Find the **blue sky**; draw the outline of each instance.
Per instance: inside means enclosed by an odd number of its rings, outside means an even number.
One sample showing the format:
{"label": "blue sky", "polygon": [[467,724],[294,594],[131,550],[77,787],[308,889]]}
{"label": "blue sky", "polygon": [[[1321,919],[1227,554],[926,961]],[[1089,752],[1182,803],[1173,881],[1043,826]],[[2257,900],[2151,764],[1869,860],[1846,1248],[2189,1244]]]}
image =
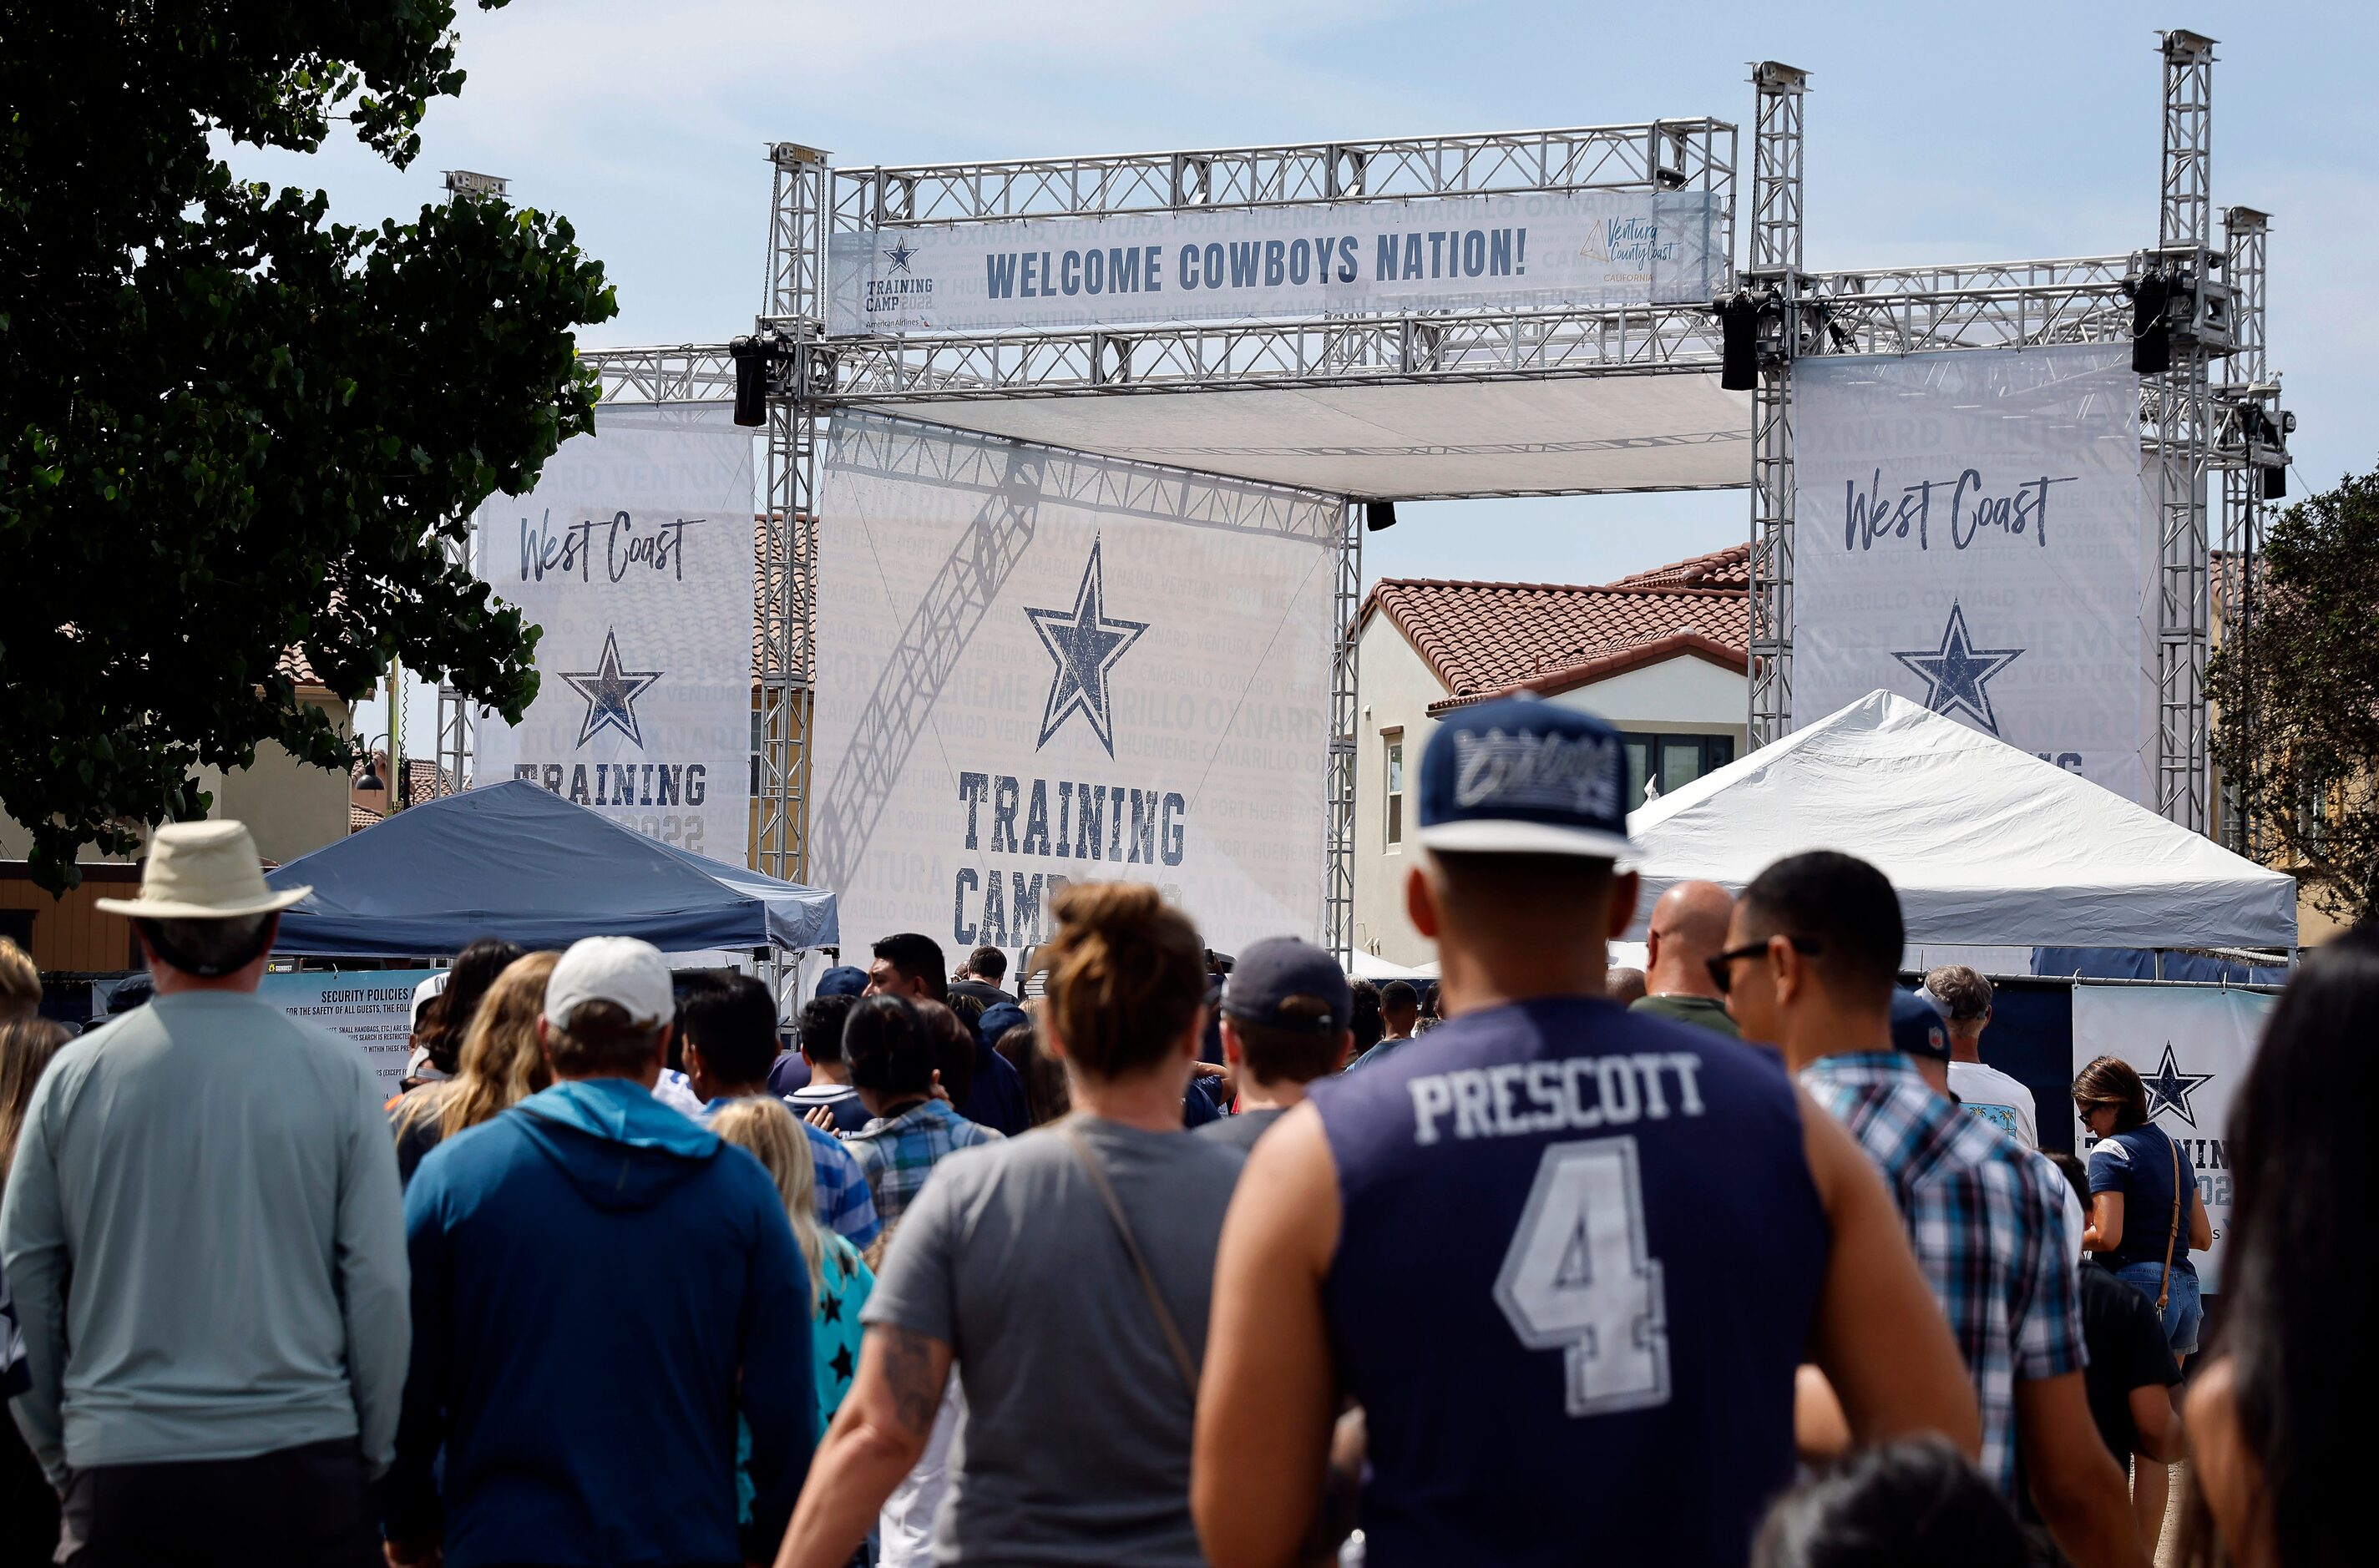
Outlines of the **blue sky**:
{"label": "blue sky", "polygon": [[[2107,4],[1656,6],[1182,0],[1161,6],[1074,0],[845,5],[724,0],[515,0],[502,11],[460,16],[463,97],[433,105],[415,167],[398,174],[344,141],[311,158],[235,149],[240,175],[327,189],[343,222],[408,216],[441,195],[440,170],[458,166],[509,175],[515,200],[566,214],[618,286],[621,316],[587,335],[590,345],[719,340],[747,327],[760,299],[768,178],[762,145],[782,138],[827,148],[840,164],[1098,152],[1715,116],[1743,124],[1746,170],[1752,103],[1745,62],[1774,57],[1808,69],[1807,262],[1820,268],[2119,252],[2154,242],[2159,134],[2156,28],[2190,26],[2220,39],[2214,95],[2214,199],[2272,211],[2270,344],[2302,425],[2294,442],[2297,490],[2373,466],[2379,321],[2351,268],[2379,248],[2379,114],[2368,78],[2379,43],[2379,7]],[[1595,582],[1744,537],[1748,501],[1734,493],[1414,505],[1367,549],[1367,573]]]}

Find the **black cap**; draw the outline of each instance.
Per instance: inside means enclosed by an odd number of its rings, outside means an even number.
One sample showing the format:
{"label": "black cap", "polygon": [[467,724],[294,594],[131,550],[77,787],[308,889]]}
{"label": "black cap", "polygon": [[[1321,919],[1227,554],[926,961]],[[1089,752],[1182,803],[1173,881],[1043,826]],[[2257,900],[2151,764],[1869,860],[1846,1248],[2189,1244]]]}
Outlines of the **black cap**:
{"label": "black cap", "polygon": [[[1322,949],[1299,938],[1285,936],[1261,939],[1239,953],[1225,984],[1221,1006],[1226,1015],[1240,1022],[1333,1036],[1348,1029],[1353,999],[1347,980],[1334,959]],[[1328,1010],[1317,1016],[1307,1007],[1283,1012],[1281,1006],[1292,996],[1322,1001]]]}
{"label": "black cap", "polygon": [[1893,1048],[1910,1055],[1949,1061],[1952,1057],[1946,1027],[1939,1011],[1925,996],[1893,988],[1890,1024]]}

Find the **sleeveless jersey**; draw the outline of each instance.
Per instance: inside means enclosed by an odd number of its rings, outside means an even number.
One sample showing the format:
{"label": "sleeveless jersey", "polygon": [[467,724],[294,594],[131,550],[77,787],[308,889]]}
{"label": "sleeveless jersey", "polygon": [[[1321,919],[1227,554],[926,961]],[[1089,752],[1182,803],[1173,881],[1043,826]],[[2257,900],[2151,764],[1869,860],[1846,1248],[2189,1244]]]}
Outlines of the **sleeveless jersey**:
{"label": "sleeveless jersey", "polygon": [[1370,1467],[1362,1508],[1370,1568],[1589,1562],[1742,1565],[1765,1503],[1793,1479],[1793,1381],[1809,1339],[1831,1234],[1806,1164],[1799,1108],[1780,1058],[1708,1031],[1586,997],[1516,1004],[1454,1019],[1376,1067],[1310,1087],[1338,1172],[1343,1224],[1324,1297],[1342,1375],[1367,1412]]}

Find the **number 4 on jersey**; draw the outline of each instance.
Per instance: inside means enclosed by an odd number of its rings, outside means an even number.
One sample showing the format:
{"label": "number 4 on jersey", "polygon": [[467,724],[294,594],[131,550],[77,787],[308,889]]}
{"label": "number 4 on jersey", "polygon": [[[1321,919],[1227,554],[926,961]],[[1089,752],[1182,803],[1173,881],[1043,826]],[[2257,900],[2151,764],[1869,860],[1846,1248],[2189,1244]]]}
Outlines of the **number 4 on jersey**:
{"label": "number 4 on jersey", "polygon": [[1660,1264],[1647,1256],[1636,1142],[1630,1135],[1549,1146],[1496,1280],[1495,1297],[1520,1341],[1531,1349],[1564,1348],[1567,1413],[1575,1417],[1661,1405],[1670,1396],[1669,1348]]}

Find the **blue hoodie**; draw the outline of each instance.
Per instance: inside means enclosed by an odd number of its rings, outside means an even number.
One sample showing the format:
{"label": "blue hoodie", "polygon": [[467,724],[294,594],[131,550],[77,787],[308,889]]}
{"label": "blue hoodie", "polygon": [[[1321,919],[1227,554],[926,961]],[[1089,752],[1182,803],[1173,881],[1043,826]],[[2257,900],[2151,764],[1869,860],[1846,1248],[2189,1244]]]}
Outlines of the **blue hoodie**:
{"label": "blue hoodie", "polygon": [[[809,1465],[815,1409],[807,1278],[775,1186],[758,1163],[621,1078],[560,1082],[490,1121],[444,1141],[424,1159],[405,1197],[416,1329],[394,1464],[384,1496],[386,1534],[409,1544],[441,1538],[449,1568],[495,1563],[695,1565],[772,1560]],[[738,1536],[737,1415],[751,1427],[752,1522]],[[442,1496],[432,1465],[444,1445]]]}

